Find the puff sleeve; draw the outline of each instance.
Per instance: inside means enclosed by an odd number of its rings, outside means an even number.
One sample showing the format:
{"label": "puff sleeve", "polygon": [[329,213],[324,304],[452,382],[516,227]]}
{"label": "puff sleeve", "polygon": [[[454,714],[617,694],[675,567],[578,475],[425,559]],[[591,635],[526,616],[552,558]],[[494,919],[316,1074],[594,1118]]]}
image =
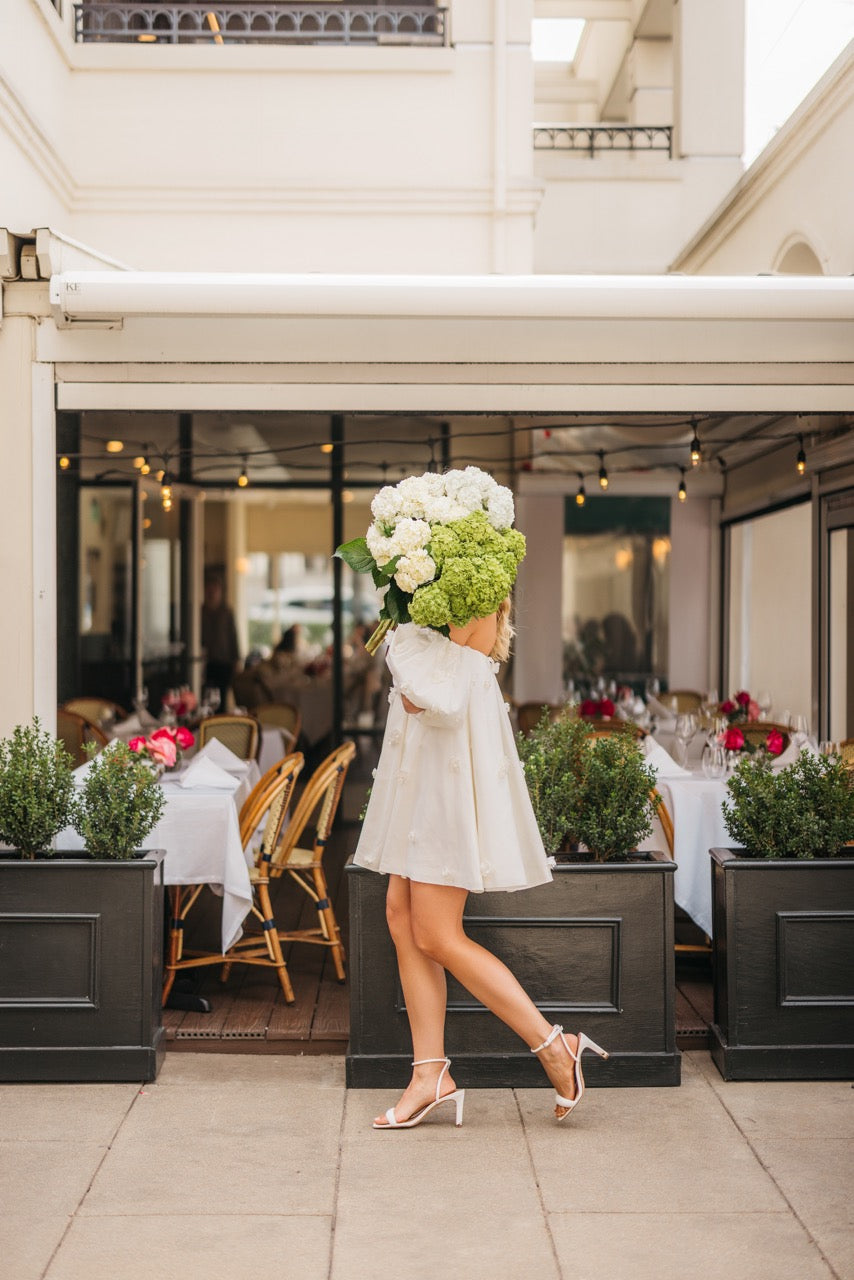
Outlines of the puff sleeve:
{"label": "puff sleeve", "polygon": [[470,670],[466,663],[464,649],[432,629],[406,624],[397,629],[387,656],[387,663],[394,680],[395,689],[424,711],[417,718],[426,725],[439,728],[457,728],[463,723],[468,706],[471,683]]}

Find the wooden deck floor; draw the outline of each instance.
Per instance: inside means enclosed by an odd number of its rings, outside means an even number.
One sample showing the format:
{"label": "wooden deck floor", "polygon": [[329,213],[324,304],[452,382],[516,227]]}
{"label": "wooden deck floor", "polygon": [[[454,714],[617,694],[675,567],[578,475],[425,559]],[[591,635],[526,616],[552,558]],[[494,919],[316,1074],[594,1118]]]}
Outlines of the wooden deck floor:
{"label": "wooden deck floor", "polygon": [[[349,1031],[349,988],[339,983],[325,948],[293,943],[286,955],[296,999],[292,1006],[286,1004],[273,971],[253,966],[234,966],[226,983],[221,983],[218,969],[196,970],[199,994],[211,1001],[211,1013],[184,1012],[168,1009],[164,1012],[166,1047],[171,1050],[273,1054],[345,1054]],[[331,898],[347,945],[347,887],[343,867],[357,840],[357,822],[370,774],[366,761],[352,771],[338,823],[325,858]],[[677,1046],[683,1049],[707,1047],[712,1012],[711,976],[707,959],[677,960]],[[286,877],[273,887],[274,910],[285,928],[308,927],[317,919],[311,901]],[[186,947],[214,948],[219,922],[219,901],[211,894],[204,894],[188,920]]]}

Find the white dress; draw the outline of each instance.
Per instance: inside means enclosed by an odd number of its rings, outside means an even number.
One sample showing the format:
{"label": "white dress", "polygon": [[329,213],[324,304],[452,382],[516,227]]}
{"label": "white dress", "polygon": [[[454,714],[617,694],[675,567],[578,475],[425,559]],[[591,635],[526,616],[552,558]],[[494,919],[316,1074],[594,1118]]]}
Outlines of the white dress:
{"label": "white dress", "polygon": [[[475,649],[458,645],[432,629],[406,624],[396,629],[386,659],[394,680],[383,746],[354,860],[357,865],[385,874],[392,873],[420,882],[461,887],[471,891],[514,891],[545,883],[553,878],[532,809],[506,706],[495,675],[499,665]],[[424,709],[420,715],[405,712],[400,694]]]}

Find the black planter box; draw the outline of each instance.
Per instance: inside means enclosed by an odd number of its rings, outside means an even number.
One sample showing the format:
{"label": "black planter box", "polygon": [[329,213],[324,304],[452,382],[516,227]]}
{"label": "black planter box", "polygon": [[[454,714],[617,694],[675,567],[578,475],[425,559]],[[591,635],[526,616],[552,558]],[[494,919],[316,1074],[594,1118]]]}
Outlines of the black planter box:
{"label": "black planter box", "polygon": [[[675,1018],[673,862],[658,853],[627,863],[557,865],[553,882],[521,893],[470,894],[465,915],[466,932],[506,962],[550,1022],[559,1022],[569,1031],[583,1030],[611,1053],[608,1060],[584,1056],[585,1079],[594,1086],[679,1085],[680,1056],[675,1043]],[[410,1076],[411,1042],[393,946],[384,917],[387,878],[349,863],[351,1027],[346,1080],[351,1087],[402,1087]],[[534,1087],[549,1084],[537,1060],[515,1034],[449,977],[446,1046],[459,1083],[472,1087]]]}
{"label": "black planter box", "polygon": [[817,1079],[849,1078],[854,1072],[854,860],[749,860],[730,849],[711,849],[714,932],[714,1022],[712,1026],[712,1057],[726,1080]]}
{"label": "black planter box", "polygon": [[161,1007],[163,915],[163,851],[146,851],[144,856],[130,861],[97,861],[78,857],[27,861],[0,857],[0,1081],[150,1081],[156,1078],[163,1055]]}

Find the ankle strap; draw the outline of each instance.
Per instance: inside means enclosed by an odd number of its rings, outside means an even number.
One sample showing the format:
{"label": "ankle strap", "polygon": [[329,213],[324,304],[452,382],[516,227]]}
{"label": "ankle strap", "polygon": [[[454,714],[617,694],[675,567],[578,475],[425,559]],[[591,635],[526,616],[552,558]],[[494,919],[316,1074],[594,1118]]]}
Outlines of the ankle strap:
{"label": "ankle strap", "polygon": [[531,1048],[530,1052],[535,1054],[550,1046],[557,1037],[562,1034],[563,1030],[562,1026],[555,1024],[552,1028],[551,1032],[543,1042],[535,1048]]}
{"label": "ankle strap", "polygon": [[412,1066],[424,1065],[432,1063],[443,1063],[442,1069],[437,1080],[435,1100],[439,1102],[442,1081],[451,1064],[449,1058],[432,1058],[428,1059],[413,1061]]}

